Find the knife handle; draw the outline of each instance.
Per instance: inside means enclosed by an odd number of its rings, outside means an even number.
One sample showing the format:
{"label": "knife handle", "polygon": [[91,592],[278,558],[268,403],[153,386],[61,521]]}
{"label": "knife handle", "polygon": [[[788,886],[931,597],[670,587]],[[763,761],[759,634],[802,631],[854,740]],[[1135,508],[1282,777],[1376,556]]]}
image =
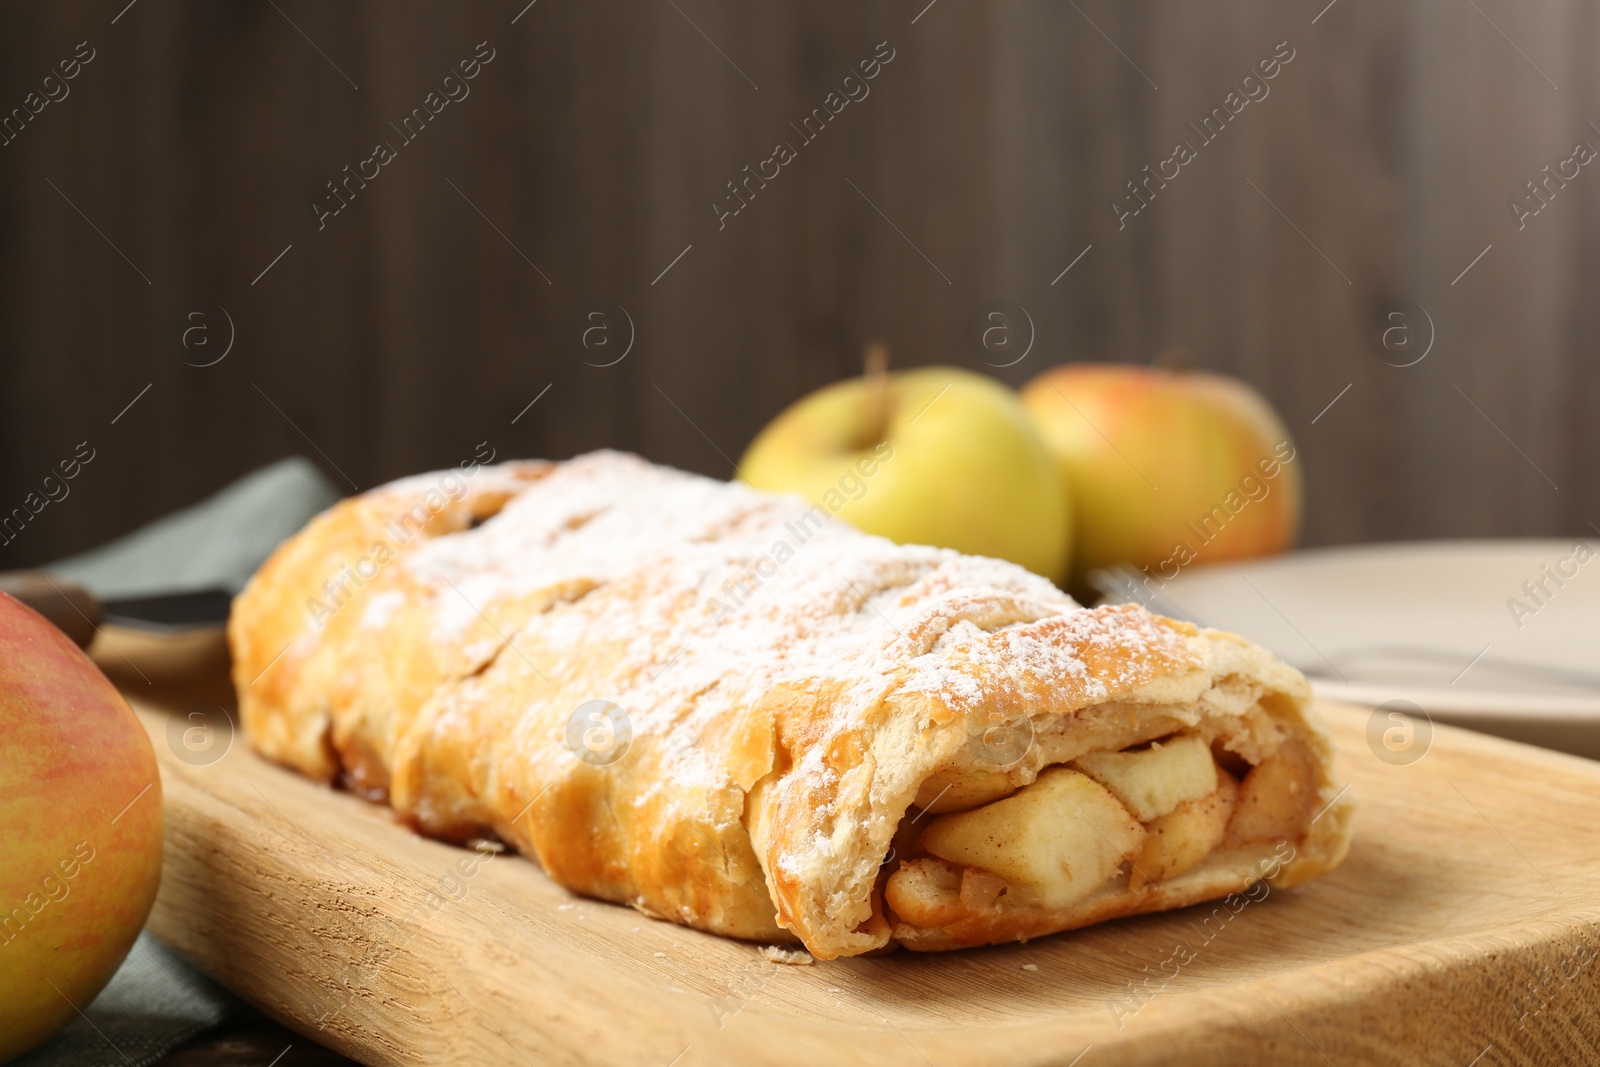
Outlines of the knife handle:
{"label": "knife handle", "polygon": [[86,648],[95,635],[102,613],[101,604],[88,590],[76,584],[35,571],[0,571],[0,592],[8,594],[38,612],[75,642],[81,648]]}

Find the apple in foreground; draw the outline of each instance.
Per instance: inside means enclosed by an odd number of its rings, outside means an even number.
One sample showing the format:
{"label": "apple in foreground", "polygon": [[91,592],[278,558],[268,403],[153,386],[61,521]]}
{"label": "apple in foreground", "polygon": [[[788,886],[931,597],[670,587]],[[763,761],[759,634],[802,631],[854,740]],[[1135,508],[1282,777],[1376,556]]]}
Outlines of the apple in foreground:
{"label": "apple in foreground", "polygon": [[111,977],[131,947],[150,910],[160,878],[162,851],[162,803],[156,760],[147,734],[115,688],[72,641],[31,609],[0,592],[0,1063],[36,1046],[86,1008]]}
{"label": "apple in foreground", "polygon": [[1293,442],[1273,409],[1256,391],[1241,381],[1209,373],[1112,364],[1068,364],[1044,372],[1022,389],[1021,402],[1035,419],[1074,501],[1075,529],[1071,588],[1082,593],[1086,574],[1097,568],[1122,562],[1144,570],[1153,579],[1171,579],[1187,564],[1269,555],[1290,547],[1298,532],[1303,504],[1301,475]]}
{"label": "apple in foreground", "polygon": [[1059,582],[1064,577],[1068,555],[1069,517],[1066,491],[1041,438],[1011,390],[996,381],[959,368],[937,366],[844,380],[821,389],[794,403],[757,436],[738,465],[742,478],[759,489],[798,493],[860,529],[902,543],[926,544],[1005,559]]}

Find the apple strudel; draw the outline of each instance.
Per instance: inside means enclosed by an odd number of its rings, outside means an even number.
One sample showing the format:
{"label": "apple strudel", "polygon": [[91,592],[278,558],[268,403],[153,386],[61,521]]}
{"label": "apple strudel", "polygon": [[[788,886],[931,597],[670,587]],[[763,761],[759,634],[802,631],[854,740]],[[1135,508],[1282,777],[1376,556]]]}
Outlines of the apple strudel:
{"label": "apple strudel", "polygon": [[1302,676],[1247,640],[1122,606],[1084,609],[1045,580],[1006,562],[891,542],[846,528],[824,508],[602,452],[559,463],[508,463],[407,479],[340,503],[278,549],[236,600],[229,626],[244,730],[258,752],[313,776],[385,801],[421,833],[453,840],[494,835],[531,857],[566,888],[725,936],[801,943],[821,959],[899,946],[926,951],[1016,940],[1220,897],[1263,880],[1289,887],[1335,869],[1349,848],[1350,807],[1333,775],[1331,747]]}

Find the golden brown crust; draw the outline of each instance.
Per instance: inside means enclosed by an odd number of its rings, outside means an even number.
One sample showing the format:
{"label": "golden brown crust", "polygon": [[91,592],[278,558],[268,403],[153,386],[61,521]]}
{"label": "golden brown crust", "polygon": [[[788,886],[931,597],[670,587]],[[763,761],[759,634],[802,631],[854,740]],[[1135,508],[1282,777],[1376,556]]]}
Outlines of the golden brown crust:
{"label": "golden brown crust", "polygon": [[[404,623],[388,628],[392,641],[351,654],[364,636],[355,602],[369,607],[376,595],[369,586],[388,589],[399,607],[415,604],[404,570],[393,564],[431,539],[459,532],[495,514],[512,497],[552,469],[549,463],[525,462],[489,467],[478,465],[399,481],[337,504],[276,550],[234,602],[228,626],[235,686],[252,743],[269,755],[325,782],[343,770],[367,791],[381,795],[386,786],[388,718],[396,708],[415,710],[447,673],[439,652],[425,640],[406,640]],[[336,707],[343,713],[337,725],[332,714]],[[413,619],[414,633],[426,624]]]}
{"label": "golden brown crust", "polygon": [[[955,926],[923,931],[900,920],[882,902],[887,856],[922,786],[935,776],[1003,770],[1013,788],[1090,750],[1128,747],[1184,728],[1256,764],[1291,740],[1313,755],[1317,808],[1335,800],[1330,743],[1310,714],[1309,690],[1300,676],[1248,642],[1124,606],[1083,610],[1045,581],[1006,563],[868,538],[802,504],[600,453],[564,463],[481,468],[430,522],[428,536],[410,539],[330,616],[310,621],[306,603],[431,482],[425,475],[341,504],[282,547],[237,601],[230,629],[246,732],[259,751],[327,781],[341,773],[427,834],[461,839],[492,832],[536,859],[567,888],[721,934],[773,940],[797,937],[822,959],[877,950],[895,942],[923,950],[1009,940],[1209,898],[1248,886],[1261,847],[1251,844],[1171,881],[1128,891],[1125,878],[1073,909],[992,908]],[[1336,867],[1349,840],[1343,803],[1303,829],[1275,880],[1287,885]],[[569,742],[569,719],[597,699],[626,713],[632,742],[586,759]],[[974,894],[993,900],[994,885],[974,878]]]}

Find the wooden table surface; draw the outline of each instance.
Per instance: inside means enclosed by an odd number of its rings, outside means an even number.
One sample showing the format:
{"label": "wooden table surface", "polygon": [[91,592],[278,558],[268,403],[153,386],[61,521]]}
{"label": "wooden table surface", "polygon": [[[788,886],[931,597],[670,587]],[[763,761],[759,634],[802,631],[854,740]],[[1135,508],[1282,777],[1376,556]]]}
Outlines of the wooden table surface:
{"label": "wooden table surface", "polygon": [[[620,1063],[686,1067],[710,1063],[1076,1063],[1291,1064],[1600,1062],[1600,764],[1440,726],[1422,760],[1403,766],[1381,761],[1367,742],[1368,711],[1325,707],[1358,808],[1355,845],[1345,866],[1327,879],[1244,906],[1235,917],[1207,906],[1106,924],[1021,945],[937,955],[896,955],[781,967],[747,946],[567,895],[530,863],[509,854],[461,874],[468,851],[417,837],[395,823],[387,810],[315,785],[256,757],[239,740],[217,761],[199,765],[168,750],[166,712],[140,707],[160,753],[168,817],[166,875],[149,927],[159,938],[276,1020],[367,1064]],[[280,1064],[340,1062],[286,1034],[255,1020],[177,1053],[169,1063],[255,1062],[295,1044]],[[237,1041],[243,1051],[232,1061],[217,1042]],[[1179,944],[1195,953],[1191,962],[1172,963]]]}

